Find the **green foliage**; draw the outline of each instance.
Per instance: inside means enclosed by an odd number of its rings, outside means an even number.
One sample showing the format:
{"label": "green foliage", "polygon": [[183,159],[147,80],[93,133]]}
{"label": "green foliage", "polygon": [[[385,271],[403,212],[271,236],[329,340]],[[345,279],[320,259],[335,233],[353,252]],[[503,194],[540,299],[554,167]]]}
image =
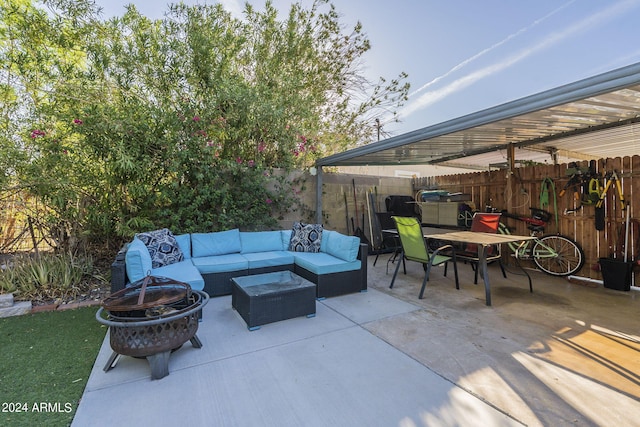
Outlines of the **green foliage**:
{"label": "green foliage", "polygon": [[316,0],[308,10],[296,2],[283,20],[269,1],[261,12],[247,4],[243,20],[234,18],[218,4],[212,6],[173,4],[164,19],[151,21],[130,5],[123,16],[100,22],[92,1],[46,0],[40,2],[52,11],[48,13],[29,0],[0,0],[1,109],[0,152],[5,174],[0,179],[3,190],[13,186],[27,189],[45,208],[37,221],[47,229],[61,251],[75,250],[82,243],[129,237],[134,232],[167,226],[176,232],[217,230],[232,227],[259,229],[275,227],[282,213],[295,208],[294,184],[275,171],[309,168],[317,158],[373,139],[373,118],[393,111],[405,101],[408,88],[404,73],[387,85],[384,79],[373,85],[360,75],[360,57],[371,47],[359,23],[350,34],[344,34],[335,8],[325,0]]}
{"label": "green foliage", "polygon": [[94,277],[94,267],[91,257],[78,257],[68,254],[52,254],[48,253],[35,256],[16,256],[6,263],[0,271],[0,293],[14,293],[17,298],[23,300],[37,299],[43,300],[72,297],[76,296],[82,291],[84,282]]}

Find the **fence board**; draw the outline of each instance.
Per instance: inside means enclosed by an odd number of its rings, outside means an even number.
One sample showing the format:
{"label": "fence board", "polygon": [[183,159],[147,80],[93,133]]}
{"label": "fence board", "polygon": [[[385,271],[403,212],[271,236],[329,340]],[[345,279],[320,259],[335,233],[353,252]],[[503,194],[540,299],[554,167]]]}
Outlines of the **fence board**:
{"label": "fence board", "polygon": [[[623,243],[625,215],[626,211],[621,208],[615,186],[609,189],[605,198],[605,229],[599,232],[595,227],[595,205],[586,203],[581,204],[581,199],[585,189],[580,186],[576,188],[579,198],[574,198],[573,189],[567,189],[563,196],[558,195],[571,179],[568,169],[571,165],[538,165],[516,169],[509,180],[505,170],[472,173],[453,176],[430,177],[414,180],[414,187],[416,191],[423,189],[428,182],[429,189],[440,189],[471,194],[473,203],[477,210],[483,211],[489,206],[499,209],[507,209],[515,214],[529,215],[531,207],[539,207],[542,180],[547,176],[554,181],[556,192],[558,223],[556,228],[554,217],[548,224],[547,232],[563,234],[576,240],[585,250],[586,262],[580,276],[598,279],[602,279],[597,258],[615,256],[621,257],[624,253]],[[630,234],[628,255],[631,260],[639,256],[640,221],[634,214],[638,212],[640,200],[640,155],[630,157],[602,159],[595,163],[596,171],[603,176],[608,172],[615,170],[620,174],[624,197],[629,204],[631,220],[637,222],[636,228],[630,227]],[[529,234],[524,223],[517,221],[508,221],[509,225],[514,227],[514,232],[520,234]],[[550,193],[548,210],[554,215],[555,208],[552,195]],[[585,170],[589,168],[589,160],[576,163],[578,167]]]}

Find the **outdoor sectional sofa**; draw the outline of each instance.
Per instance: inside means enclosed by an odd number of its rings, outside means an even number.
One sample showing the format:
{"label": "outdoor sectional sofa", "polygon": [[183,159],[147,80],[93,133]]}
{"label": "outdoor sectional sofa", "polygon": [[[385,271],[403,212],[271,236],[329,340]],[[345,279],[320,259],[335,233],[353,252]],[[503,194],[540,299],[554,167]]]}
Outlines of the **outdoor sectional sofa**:
{"label": "outdoor sectional sofa", "polygon": [[114,292],[149,275],[167,277],[190,284],[193,289],[204,290],[212,297],[232,294],[231,278],[277,271],[289,270],[316,284],[316,298],[324,298],[367,290],[367,244],[361,244],[358,237],[344,235],[335,231],[321,229],[319,252],[301,251],[301,246],[291,247],[292,230],[245,232],[234,229],[218,232],[185,234],[173,236],[182,255],[179,261],[156,267],[150,251],[138,235],[120,250],[112,266],[111,291]]}

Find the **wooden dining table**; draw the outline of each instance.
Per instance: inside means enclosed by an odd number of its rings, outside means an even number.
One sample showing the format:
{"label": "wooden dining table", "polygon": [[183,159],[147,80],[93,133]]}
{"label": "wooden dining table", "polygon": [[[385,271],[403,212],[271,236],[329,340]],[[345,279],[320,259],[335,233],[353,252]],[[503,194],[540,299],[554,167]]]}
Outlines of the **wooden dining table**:
{"label": "wooden dining table", "polygon": [[[451,231],[442,233],[437,232],[433,233],[427,232],[423,233],[426,239],[434,239],[454,243],[476,244],[478,248],[478,267],[482,275],[485,287],[486,306],[491,306],[491,300],[490,283],[487,268],[487,262],[486,258],[487,248],[494,245],[500,245],[504,243],[519,242],[523,242],[535,239],[535,237],[522,235],[500,234],[466,231]],[[531,277],[527,274],[530,285],[531,287]]]}

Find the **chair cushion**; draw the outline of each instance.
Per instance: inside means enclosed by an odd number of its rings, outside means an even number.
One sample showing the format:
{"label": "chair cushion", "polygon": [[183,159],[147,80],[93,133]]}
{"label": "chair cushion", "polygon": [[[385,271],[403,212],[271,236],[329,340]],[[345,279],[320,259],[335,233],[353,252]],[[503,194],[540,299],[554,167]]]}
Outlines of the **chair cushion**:
{"label": "chair cushion", "polygon": [[299,222],[295,222],[293,226],[291,237],[289,244],[288,250],[296,252],[305,252],[316,253],[320,251],[323,227],[322,224],[307,224]]}
{"label": "chair cushion", "polygon": [[282,247],[282,251],[283,250],[287,251],[289,247],[290,242],[292,233],[291,229],[287,230],[281,230]]}
{"label": "chair cushion", "polygon": [[270,251],[266,252],[246,253],[241,255],[248,260],[248,267],[250,270],[259,268],[280,266],[289,265],[294,263],[294,257],[291,252],[283,251]]}
{"label": "chair cushion", "polygon": [[248,260],[242,255],[238,253],[232,253],[234,254],[229,254],[201,257],[193,257],[191,260],[194,266],[199,270],[201,274],[219,273],[224,272],[247,270],[248,268]]}
{"label": "chair cushion", "polygon": [[348,262],[328,254],[324,253],[312,253],[294,252],[295,262],[298,266],[318,275],[343,272],[347,271],[358,270],[361,268],[361,261],[357,260],[352,262]]}
{"label": "chair cushion", "polygon": [[330,238],[332,234],[339,233],[335,231],[323,229],[323,232],[321,241],[320,252],[328,253],[327,252],[327,246]]}
{"label": "chair cushion", "polygon": [[177,242],[183,253],[184,259],[190,259],[191,257],[191,238],[190,234],[184,234],[180,235],[176,235],[174,236]]}
{"label": "chair cushion", "polygon": [[192,257],[203,257],[236,253],[240,253],[241,249],[240,233],[238,229],[224,231],[207,233],[192,233],[191,237],[192,243]]}
{"label": "chair cushion", "polygon": [[182,251],[171,231],[166,228],[161,229],[148,232],[139,233],[135,236],[141,240],[148,249],[151,256],[152,263],[152,267],[156,268],[175,263],[184,260],[184,256]]}
{"label": "chair cushion", "polygon": [[125,263],[127,276],[130,282],[135,282],[144,278],[152,269],[152,260],[149,251],[142,241],[135,236],[133,240],[129,245],[125,257]]}
{"label": "chair cushion", "polygon": [[283,251],[282,237],[280,231],[263,231],[261,232],[240,232],[241,248],[241,254],[274,251]]}
{"label": "chair cushion", "polygon": [[204,280],[198,269],[194,266],[190,260],[185,260],[180,262],[157,268],[152,270],[152,275],[162,277],[166,277],[189,284],[193,290],[203,290],[205,285]]}
{"label": "chair cushion", "polygon": [[[356,261],[358,255],[360,243],[360,239],[355,236],[347,236],[337,232],[335,232],[330,234],[326,247],[326,253],[327,253],[348,262]],[[323,241],[326,236],[323,235]]]}

